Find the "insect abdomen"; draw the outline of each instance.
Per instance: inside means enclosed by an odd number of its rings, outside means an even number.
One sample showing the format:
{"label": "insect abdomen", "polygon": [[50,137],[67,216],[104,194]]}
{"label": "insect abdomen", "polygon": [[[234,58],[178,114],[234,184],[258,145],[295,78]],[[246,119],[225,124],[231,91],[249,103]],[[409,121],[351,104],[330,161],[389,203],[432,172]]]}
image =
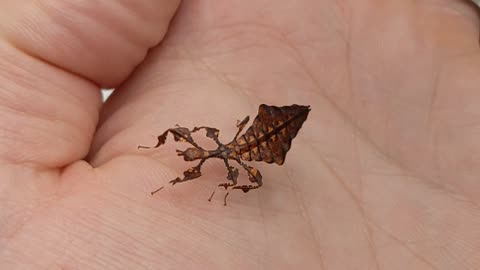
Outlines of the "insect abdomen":
{"label": "insect abdomen", "polygon": [[291,146],[291,142],[296,136],[303,123],[306,119],[310,110],[309,106],[295,105],[279,107],[262,104],[259,108],[258,114],[254,121],[244,134],[238,138],[236,142],[238,151],[236,152],[243,160],[250,161],[262,161],[282,165]]}

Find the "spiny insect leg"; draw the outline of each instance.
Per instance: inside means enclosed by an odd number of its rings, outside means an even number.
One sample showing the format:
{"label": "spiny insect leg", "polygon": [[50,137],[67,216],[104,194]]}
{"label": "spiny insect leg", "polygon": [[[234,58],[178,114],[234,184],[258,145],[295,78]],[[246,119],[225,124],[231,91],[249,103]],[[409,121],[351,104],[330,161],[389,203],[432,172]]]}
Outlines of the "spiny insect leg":
{"label": "spiny insect leg", "polygon": [[255,168],[247,165],[240,160],[238,159],[236,160],[248,173],[249,179],[252,183],[256,183],[256,185],[245,185],[235,186],[231,189],[240,189],[245,193],[252,189],[256,189],[262,186],[263,185],[262,176],[260,172]]}
{"label": "spiny insect leg", "polygon": [[[232,166],[230,166],[227,159],[224,159],[224,162],[228,171],[227,178],[227,179],[233,181],[219,184],[217,187],[223,187],[226,189],[231,186],[235,186],[237,183],[237,179],[239,174],[239,170],[236,168]],[[210,202],[212,198],[216,191],[216,187],[215,189],[209,198],[209,200]],[[224,204],[226,207],[226,199],[228,195],[228,191],[224,198]]]}
{"label": "spiny insect leg", "polygon": [[189,143],[195,147],[200,148],[198,144],[196,144],[191,136],[191,132],[187,129],[189,128],[181,127],[177,125],[177,127],[166,130],[165,132],[157,137],[158,141],[156,145],[154,146],[144,146],[140,145],[136,148],[141,149],[146,149],[157,148],[165,143],[166,141],[167,136],[169,132],[174,136],[174,140],[177,141],[185,142]]}
{"label": "spiny insect leg", "polygon": [[234,141],[235,141],[241,132],[249,121],[249,116],[246,116],[248,117],[244,117],[246,118],[240,122],[241,121],[237,121],[237,127],[239,128],[233,140]]}
{"label": "spiny insect leg", "polygon": [[228,159],[224,159],[224,162],[228,171],[227,179],[233,181],[219,184],[218,186],[223,187],[226,189],[231,186],[233,186],[237,184],[237,179],[239,174],[239,170],[236,168],[232,166],[230,166],[227,160]]}
{"label": "spiny insect leg", "polygon": [[157,137],[158,141],[156,145],[154,146],[144,146],[140,145],[136,148],[139,149],[146,149],[157,148],[165,143],[167,135],[170,130],[171,129],[167,130],[161,135],[160,135]]}
{"label": "spiny insect leg", "polygon": [[195,127],[190,131],[193,133],[199,131],[199,130],[204,129],[206,130],[206,136],[213,139],[217,144],[217,145],[221,146],[223,144],[219,141],[218,137],[219,133],[219,130],[214,128],[203,126],[199,127]]}
{"label": "spiny insect leg", "polygon": [[202,159],[199,163],[199,164],[195,166],[184,171],[184,178],[180,178],[178,177],[175,179],[170,181],[171,184],[174,185],[178,183],[183,182],[197,178],[201,176],[201,167],[206,160],[207,159]]}

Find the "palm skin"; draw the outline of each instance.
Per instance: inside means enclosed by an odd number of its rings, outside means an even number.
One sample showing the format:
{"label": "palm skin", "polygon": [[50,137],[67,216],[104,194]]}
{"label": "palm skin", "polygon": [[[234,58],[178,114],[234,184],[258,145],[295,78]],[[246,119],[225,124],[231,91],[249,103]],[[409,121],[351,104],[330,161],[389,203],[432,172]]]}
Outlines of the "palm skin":
{"label": "palm skin", "polygon": [[[461,1],[243,1],[183,1],[165,37],[166,29],[179,3],[172,1],[143,1],[141,6],[113,1],[98,7],[98,3],[68,4],[56,1],[35,2],[24,0],[22,5],[8,1],[1,3],[2,32],[0,86],[2,92],[0,198],[0,269],[480,269],[480,144],[477,139],[480,114],[478,35],[478,19],[473,7]],[[200,179],[168,187],[152,197],[149,193],[193,165],[175,156],[175,149],[188,147],[170,140],[158,150],[137,151],[138,144],[154,144],[156,135],[177,124],[188,127],[203,125],[219,128],[221,141],[228,142],[236,133],[235,121],[254,115],[259,104],[287,105],[297,103],[313,107],[283,166],[255,163],[264,176],[264,187],[248,193],[231,192],[228,206],[224,208],[220,188],[211,203],[207,200],[215,185],[225,181],[226,171],[221,161],[206,161]],[[117,87],[111,99],[102,108],[97,85]],[[155,47],[142,62],[147,50],[163,39],[161,45]],[[199,143],[208,145],[212,142],[199,138]]]}

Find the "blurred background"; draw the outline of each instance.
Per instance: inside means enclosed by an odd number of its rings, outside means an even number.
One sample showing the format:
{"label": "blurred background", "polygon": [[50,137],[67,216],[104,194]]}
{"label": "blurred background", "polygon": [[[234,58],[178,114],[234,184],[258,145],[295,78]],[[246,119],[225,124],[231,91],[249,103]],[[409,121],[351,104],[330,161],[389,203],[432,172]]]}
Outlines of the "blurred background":
{"label": "blurred background", "polygon": [[101,92],[102,90],[102,95],[103,101],[104,103],[109,96],[110,96],[114,89],[102,89]]}

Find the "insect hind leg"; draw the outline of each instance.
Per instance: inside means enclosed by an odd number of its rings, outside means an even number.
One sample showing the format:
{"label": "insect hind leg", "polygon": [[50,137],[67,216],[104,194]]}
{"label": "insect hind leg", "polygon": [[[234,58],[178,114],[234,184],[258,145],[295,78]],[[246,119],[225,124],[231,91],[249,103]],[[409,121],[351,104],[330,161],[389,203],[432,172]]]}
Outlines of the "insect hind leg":
{"label": "insect hind leg", "polygon": [[[231,182],[220,183],[217,187],[223,187],[226,189],[225,190],[229,188],[227,187],[235,186],[237,183],[237,179],[239,174],[239,170],[236,168],[232,166],[230,166],[227,159],[224,159],[224,162],[226,166],[228,172],[227,177],[227,179],[233,181]],[[208,200],[210,202],[213,197],[214,193],[215,195],[216,188],[212,193]],[[226,199],[229,194],[229,192],[227,192],[224,198],[224,204],[226,207]]]}
{"label": "insect hind leg", "polygon": [[[256,185],[241,185],[237,186],[236,184],[226,183],[228,185],[224,188],[226,188],[229,186],[233,186],[232,189],[240,189],[245,193],[253,189],[257,189],[263,185],[262,178],[262,176],[259,171],[255,168],[247,165],[240,160],[236,160],[248,173],[249,179],[252,183],[256,183]],[[227,205],[226,201],[228,196],[231,192],[227,192],[224,198],[224,203],[225,207]],[[212,195],[213,196],[214,192]]]}
{"label": "insect hind leg", "polygon": [[245,193],[253,189],[257,189],[263,185],[262,176],[260,172],[255,168],[247,165],[238,159],[237,161],[248,173],[249,179],[252,183],[256,183],[256,185],[243,185],[235,186],[231,189],[240,189]]}
{"label": "insect hind leg", "polygon": [[171,184],[174,185],[178,183],[179,183],[195,179],[201,176],[201,167],[206,160],[207,159],[202,159],[199,164],[184,171],[184,177],[182,178],[177,177],[176,179],[170,181]]}
{"label": "insect hind leg", "polygon": [[227,182],[219,184],[218,186],[224,187],[226,189],[231,186],[235,186],[237,183],[237,179],[239,174],[239,170],[238,169],[234,167],[229,165],[228,161],[225,159],[224,158],[224,162],[228,171],[227,179],[233,181],[231,182]]}

